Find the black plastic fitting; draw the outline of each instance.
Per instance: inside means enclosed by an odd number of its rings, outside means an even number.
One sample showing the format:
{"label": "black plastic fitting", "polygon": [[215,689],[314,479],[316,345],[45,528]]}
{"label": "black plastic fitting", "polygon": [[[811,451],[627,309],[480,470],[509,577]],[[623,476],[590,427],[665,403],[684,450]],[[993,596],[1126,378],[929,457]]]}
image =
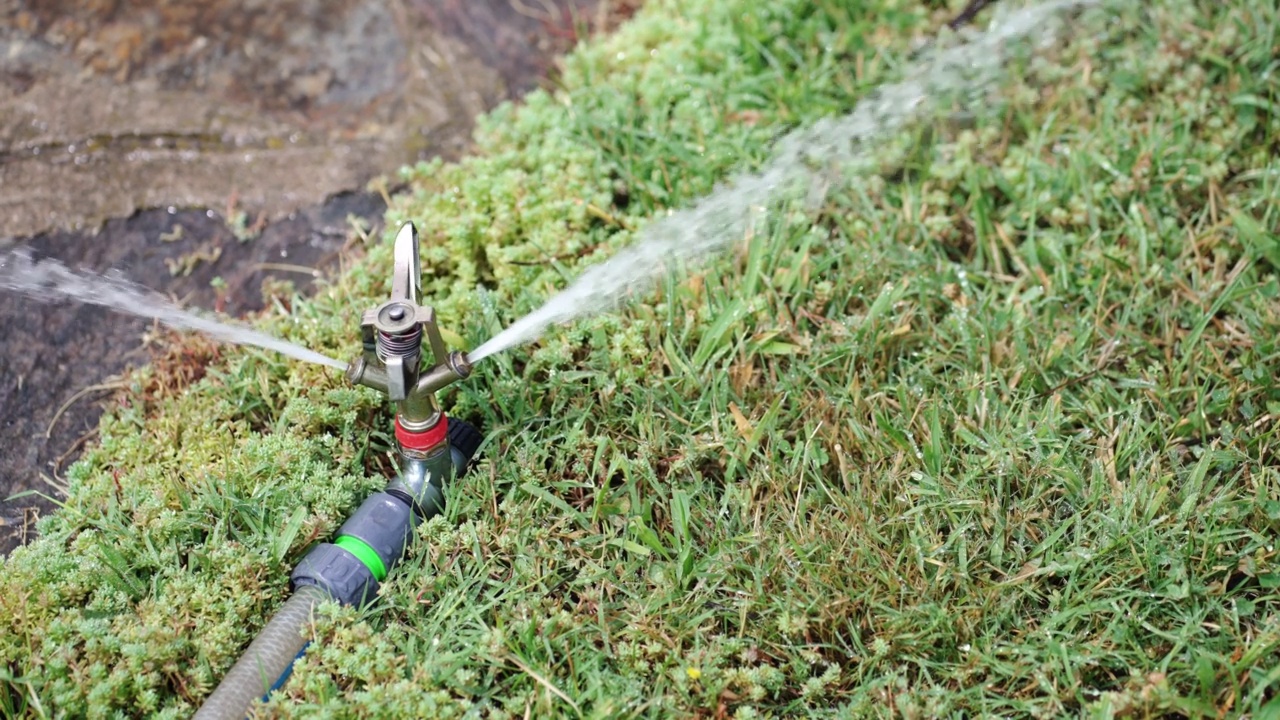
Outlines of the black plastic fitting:
{"label": "black plastic fitting", "polygon": [[447,433],[448,440],[451,448],[451,455],[455,468],[455,477],[463,477],[469,469],[470,463],[483,441],[483,437],[477,428],[468,422],[451,418]]}

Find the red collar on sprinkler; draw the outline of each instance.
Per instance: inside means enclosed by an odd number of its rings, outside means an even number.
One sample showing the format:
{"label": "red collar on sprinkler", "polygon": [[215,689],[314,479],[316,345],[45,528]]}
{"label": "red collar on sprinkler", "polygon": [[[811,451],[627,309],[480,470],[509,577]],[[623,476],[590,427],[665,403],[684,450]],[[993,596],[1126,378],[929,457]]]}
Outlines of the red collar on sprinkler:
{"label": "red collar on sprinkler", "polygon": [[395,438],[404,450],[427,451],[447,441],[448,431],[448,417],[441,413],[437,422],[431,427],[425,430],[417,432],[410,431],[403,427],[398,414],[395,420]]}

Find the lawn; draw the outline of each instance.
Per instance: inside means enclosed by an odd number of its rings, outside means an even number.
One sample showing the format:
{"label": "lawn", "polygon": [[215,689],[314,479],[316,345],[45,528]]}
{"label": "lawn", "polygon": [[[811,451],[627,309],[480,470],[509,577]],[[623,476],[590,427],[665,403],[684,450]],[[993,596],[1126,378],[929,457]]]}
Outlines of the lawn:
{"label": "lawn", "polygon": [[[447,513],[420,529],[421,539],[367,610],[333,608],[311,628],[316,641],[263,713],[283,717],[607,717],[1280,716],[1280,577],[1274,544],[1280,521],[1280,9],[1248,0],[1117,2],[1104,20],[1073,19],[1066,40],[1012,63],[998,92],[962,101],[880,143],[873,171],[846,178],[820,204],[780,203],[716,261],[674,275],[624,308],[552,330],[542,341],[490,358],[446,397],[452,413],[479,424],[489,436],[476,469],[452,486]],[[375,392],[347,387],[336,373],[264,353],[175,335],[104,417],[97,442],[68,473],[66,504],[0,572],[0,711],[8,716],[187,717],[287,595],[288,570],[390,473],[390,411]],[[387,235],[364,238],[345,271],[310,298],[279,287],[260,326],[329,354],[356,354],[360,311],[387,294],[393,225],[413,219],[423,234],[423,286],[457,345],[474,348],[641,234],[646,224],[694,203],[733,173],[760,168],[780,134],[850,110],[879,84],[895,81],[965,3],[906,0],[652,0],[630,23],[568,56],[556,92],[537,92],[484,118],[468,158],[403,169],[411,190],[393,198]]]}

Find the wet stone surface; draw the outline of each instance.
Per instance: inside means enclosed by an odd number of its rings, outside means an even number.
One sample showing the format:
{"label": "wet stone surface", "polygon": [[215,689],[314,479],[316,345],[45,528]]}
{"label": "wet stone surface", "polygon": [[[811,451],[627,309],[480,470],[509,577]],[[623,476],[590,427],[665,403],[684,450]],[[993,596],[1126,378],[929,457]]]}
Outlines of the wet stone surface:
{"label": "wet stone surface", "polygon": [[[239,314],[260,308],[264,278],[289,279],[302,289],[311,279],[305,269],[330,267],[350,236],[349,215],[378,231],[384,206],[380,194],[366,191],[369,180],[436,154],[455,158],[465,149],[476,114],[537,85],[583,30],[608,29],[636,9],[636,0],[548,0],[536,3],[491,0],[0,0],[0,250],[21,245],[77,269],[115,271],[189,305]],[[95,427],[110,390],[87,390],[148,359],[144,339],[154,328],[148,322],[99,308],[0,294],[0,498],[30,490],[57,496],[49,483],[73,461]],[[31,521],[52,504],[29,495],[0,504],[0,554],[32,535]],[[219,299],[208,283],[221,276],[229,286]]]}
{"label": "wet stone surface", "polygon": [[381,171],[461,144],[454,129],[505,95],[503,79],[459,43],[438,32],[404,4],[380,0],[273,0],[203,1],[21,0],[4,15],[0,57],[6,58],[0,81],[7,89],[0,112],[0,236],[25,236],[49,229],[87,226],[143,208],[167,204],[225,207],[234,196],[236,206],[271,219],[336,192],[357,187]]}

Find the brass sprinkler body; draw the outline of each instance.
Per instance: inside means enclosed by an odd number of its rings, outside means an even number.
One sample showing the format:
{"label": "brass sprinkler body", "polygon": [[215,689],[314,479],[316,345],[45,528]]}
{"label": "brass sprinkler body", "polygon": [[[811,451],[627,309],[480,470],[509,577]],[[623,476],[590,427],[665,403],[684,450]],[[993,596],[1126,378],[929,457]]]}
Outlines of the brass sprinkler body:
{"label": "brass sprinkler body", "polygon": [[[413,222],[406,222],[396,236],[393,250],[394,264],[391,296],[387,301],[363,314],[361,326],[363,353],[348,365],[346,376],[351,383],[370,387],[387,394],[390,400],[397,403],[396,436],[402,453],[422,452],[428,440],[443,439],[443,433],[432,432],[443,418],[435,394],[443,388],[470,375],[472,366],[463,352],[448,353],[438,328],[433,308],[421,305],[419,245],[418,234]],[[432,365],[424,370],[421,366],[424,338],[430,349]]]}

